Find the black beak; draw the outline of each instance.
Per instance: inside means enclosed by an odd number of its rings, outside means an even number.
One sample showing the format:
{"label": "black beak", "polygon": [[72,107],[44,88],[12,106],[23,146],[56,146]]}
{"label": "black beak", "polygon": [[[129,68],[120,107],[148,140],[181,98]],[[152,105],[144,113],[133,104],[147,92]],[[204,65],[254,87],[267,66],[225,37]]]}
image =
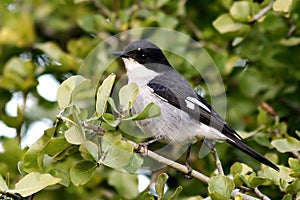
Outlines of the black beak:
{"label": "black beak", "polygon": [[125,51],[115,51],[117,52],[113,52],[112,55],[120,57],[124,57],[125,55]]}

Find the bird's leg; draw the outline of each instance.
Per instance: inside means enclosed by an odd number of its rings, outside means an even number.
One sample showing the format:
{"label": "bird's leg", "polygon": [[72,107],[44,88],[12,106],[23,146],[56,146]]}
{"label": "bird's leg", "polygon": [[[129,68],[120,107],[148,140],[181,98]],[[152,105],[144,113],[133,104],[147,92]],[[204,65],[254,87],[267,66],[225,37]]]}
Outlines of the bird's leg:
{"label": "bird's leg", "polygon": [[216,150],[214,146],[211,150],[212,153],[215,159],[216,164],[219,174],[224,175],[224,173],[221,162],[218,155]]}
{"label": "bird's leg", "polygon": [[157,141],[165,138],[165,136],[163,135],[157,135],[159,136],[155,136],[153,139],[147,140],[149,141],[143,142],[138,144],[138,152],[141,152],[141,150],[143,154],[146,155],[148,150],[148,145],[149,145]]}
{"label": "bird's leg", "polygon": [[190,156],[191,149],[191,145],[190,144],[187,150],[186,155],[185,165],[188,170],[188,174],[187,172],[184,176],[186,177],[184,178],[191,179],[192,177],[191,175],[193,168],[189,165],[188,160]]}

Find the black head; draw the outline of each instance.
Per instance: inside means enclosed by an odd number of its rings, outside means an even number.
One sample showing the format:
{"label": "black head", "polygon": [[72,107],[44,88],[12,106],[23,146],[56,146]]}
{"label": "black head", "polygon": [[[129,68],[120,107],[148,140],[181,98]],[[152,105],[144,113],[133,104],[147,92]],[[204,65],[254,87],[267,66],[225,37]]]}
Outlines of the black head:
{"label": "black head", "polygon": [[159,47],[152,43],[146,40],[138,40],[140,41],[135,41],[131,43],[122,51],[116,52],[112,54],[125,58],[131,58],[141,64],[152,64],[156,63],[164,65],[170,66],[169,62],[168,61]]}

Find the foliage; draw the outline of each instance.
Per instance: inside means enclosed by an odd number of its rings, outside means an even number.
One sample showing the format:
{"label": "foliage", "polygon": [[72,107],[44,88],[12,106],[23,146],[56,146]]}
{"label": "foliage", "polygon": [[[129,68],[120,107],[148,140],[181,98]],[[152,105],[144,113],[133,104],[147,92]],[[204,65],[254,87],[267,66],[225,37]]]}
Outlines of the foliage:
{"label": "foliage", "polygon": [[[62,0],[58,1],[32,0],[25,1],[1,0],[0,5],[0,120],[7,126],[16,130],[16,135],[11,138],[1,137],[3,150],[0,154],[0,190],[3,198],[10,199],[30,198],[39,199],[120,199],[153,199],[156,194],[159,199],[196,198],[209,196],[213,199],[228,199],[234,189],[239,188],[241,193],[257,196],[257,188],[271,199],[297,199],[300,195],[300,155],[300,122],[300,76],[298,51],[300,47],[299,0],[272,0],[212,1],[187,1],[183,0],[135,1]],[[211,176],[207,186],[197,180],[187,180],[172,169],[166,169],[169,175],[163,174],[157,177],[154,193],[138,191],[138,181],[136,172],[143,163],[144,157],[134,151],[134,145],[124,138],[135,139],[118,127],[125,125],[129,126],[133,121],[160,115],[159,107],[151,103],[139,114],[132,116],[130,112],[138,92],[136,84],[124,85],[118,92],[119,100],[113,98],[111,92],[116,85],[115,81],[125,72],[116,61],[106,71],[98,86],[93,79],[77,74],[84,60],[99,43],[111,36],[130,29],[150,26],[167,28],[188,34],[202,45],[216,63],[224,81],[228,101],[227,120],[246,140],[248,144],[279,165],[281,172],[276,172],[268,167],[258,165],[256,161],[226,144],[220,143],[216,146],[225,171],[228,176],[214,174],[215,164],[211,156],[198,159],[196,149],[200,144],[193,146],[190,163],[194,169]],[[31,124],[45,118],[51,119],[54,123],[31,147],[21,148],[21,142],[27,134]],[[51,101],[43,97],[38,90],[39,78],[48,73],[61,84],[57,92],[57,102]],[[179,71],[194,85],[200,84],[205,88],[201,78],[187,67],[181,60],[174,59]],[[21,99],[15,116],[8,112],[7,107],[11,99],[16,96]],[[167,193],[163,193],[165,185],[169,187]],[[96,67],[96,63],[85,63]]]}

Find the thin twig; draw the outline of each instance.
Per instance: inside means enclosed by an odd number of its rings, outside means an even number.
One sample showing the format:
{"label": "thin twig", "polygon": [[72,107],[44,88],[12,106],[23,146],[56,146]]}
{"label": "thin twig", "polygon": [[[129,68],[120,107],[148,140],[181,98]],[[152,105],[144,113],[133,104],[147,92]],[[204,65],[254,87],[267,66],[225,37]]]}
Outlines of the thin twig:
{"label": "thin twig", "polygon": [[266,7],[261,10],[256,14],[254,15],[251,21],[252,22],[254,22],[258,20],[265,15],[268,11],[272,9],[274,2],[273,0],[271,3],[266,6]]}
{"label": "thin twig", "polygon": [[[147,150],[147,152],[145,152],[146,149],[142,146],[141,146],[134,142],[129,140],[126,140],[133,145],[134,149],[140,153],[144,154],[149,157],[159,162],[175,169],[181,172],[186,174],[190,172],[189,171],[185,165],[183,165],[171,160],[157,154],[150,150]],[[209,179],[207,176],[197,171],[193,170],[191,170],[193,171],[189,174],[193,177],[207,184]]]}
{"label": "thin twig", "polygon": [[199,29],[198,28],[189,18],[186,18],[185,21],[186,24],[195,35],[197,38],[197,39],[201,40],[203,38],[203,34],[201,30]]}
{"label": "thin twig", "polygon": [[220,160],[216,150],[214,146],[211,151],[215,159],[216,164],[219,174],[224,175],[224,171],[222,167],[222,164]]}
{"label": "thin twig", "polygon": [[300,156],[299,152],[295,151],[290,152],[298,159],[300,160]]}
{"label": "thin twig", "polygon": [[250,192],[250,191],[254,192],[257,196],[258,198],[259,196],[259,199],[265,200],[269,200],[271,199],[262,193],[261,192],[257,187],[255,188],[254,189],[243,186],[240,186],[240,189]]}
{"label": "thin twig", "polygon": [[262,193],[260,191],[258,188],[254,188],[254,191],[255,193],[260,199],[265,200],[269,200],[271,199]]}

